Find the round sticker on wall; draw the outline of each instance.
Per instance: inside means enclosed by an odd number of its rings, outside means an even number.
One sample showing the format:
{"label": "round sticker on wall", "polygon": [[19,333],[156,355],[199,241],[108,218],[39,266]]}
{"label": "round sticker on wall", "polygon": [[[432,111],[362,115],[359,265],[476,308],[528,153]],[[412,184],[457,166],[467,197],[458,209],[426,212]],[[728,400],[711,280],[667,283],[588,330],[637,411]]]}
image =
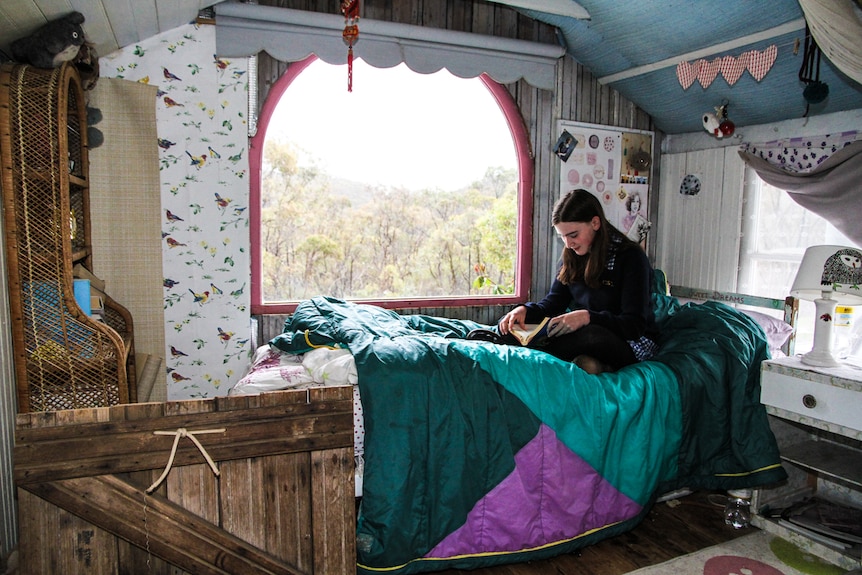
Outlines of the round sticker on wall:
{"label": "round sticker on wall", "polygon": [[615,144],[614,138],[611,136],[606,136],[604,140],[604,147],[605,151],[610,152],[614,150]]}
{"label": "round sticker on wall", "polygon": [[593,169],[593,174],[596,179],[600,179],[604,178],[605,174],[605,170],[603,166],[601,165],[596,165]]}
{"label": "round sticker on wall", "polygon": [[570,184],[578,184],[580,181],[580,176],[579,172],[575,169],[568,170],[567,178]]}
{"label": "round sticker on wall", "polygon": [[688,173],[682,180],[679,191],[681,195],[693,196],[697,195],[701,190],[701,183],[697,176]]}
{"label": "round sticker on wall", "polygon": [[591,135],[589,139],[589,143],[590,147],[595,148],[593,149],[598,148],[600,140],[599,139],[598,135],[594,134],[592,135]]}

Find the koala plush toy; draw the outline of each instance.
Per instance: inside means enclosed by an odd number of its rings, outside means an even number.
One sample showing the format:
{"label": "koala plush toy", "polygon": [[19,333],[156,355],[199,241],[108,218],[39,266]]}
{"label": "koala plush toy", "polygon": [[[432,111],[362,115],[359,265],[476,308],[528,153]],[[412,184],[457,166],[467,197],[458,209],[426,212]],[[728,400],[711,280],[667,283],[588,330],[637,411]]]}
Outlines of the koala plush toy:
{"label": "koala plush toy", "polygon": [[85,40],[83,29],[81,25],[86,18],[79,12],[72,12],[64,17],[48,22],[28,36],[15,41],[10,45],[12,54],[16,61],[32,65],[41,68],[56,68],[64,62],[74,60]]}

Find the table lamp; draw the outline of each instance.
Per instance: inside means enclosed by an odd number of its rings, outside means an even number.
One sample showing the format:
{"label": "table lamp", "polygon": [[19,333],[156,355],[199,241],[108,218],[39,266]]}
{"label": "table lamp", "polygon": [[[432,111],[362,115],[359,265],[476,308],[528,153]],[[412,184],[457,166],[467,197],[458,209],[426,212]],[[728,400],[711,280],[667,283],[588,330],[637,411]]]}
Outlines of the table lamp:
{"label": "table lamp", "polygon": [[815,302],[816,314],[813,349],[801,357],[802,362],[809,365],[825,367],[839,367],[840,363],[832,354],[833,332],[833,322],[836,305],[862,305],[862,249],[831,245],[811,246],[805,252],[791,290],[791,295]]}

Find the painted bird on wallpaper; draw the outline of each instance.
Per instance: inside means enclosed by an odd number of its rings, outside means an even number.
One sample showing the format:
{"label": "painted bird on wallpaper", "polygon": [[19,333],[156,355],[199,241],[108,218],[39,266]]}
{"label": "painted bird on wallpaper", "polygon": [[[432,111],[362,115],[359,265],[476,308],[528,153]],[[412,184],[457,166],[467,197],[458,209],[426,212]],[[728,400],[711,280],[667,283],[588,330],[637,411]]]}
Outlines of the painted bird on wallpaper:
{"label": "painted bird on wallpaper", "polygon": [[219,207],[224,208],[228,207],[228,206],[232,200],[230,199],[222,198],[219,193],[214,193],[215,199],[216,202]]}
{"label": "painted bird on wallpaper", "polygon": [[223,293],[223,290],[219,288],[212,283],[210,285],[212,292],[213,295],[218,295]]}
{"label": "painted bird on wallpaper", "polygon": [[189,156],[191,161],[189,164],[199,169],[205,164],[207,157],[206,155],[196,156],[192,155],[187,149],[185,153]]}
{"label": "painted bird on wallpaper", "polygon": [[174,100],[168,96],[164,96],[163,101],[168,108],[180,106],[178,107],[184,107],[184,104],[182,104]]}
{"label": "painted bird on wallpaper", "polygon": [[172,146],[176,144],[176,143],[164,138],[158,138],[158,146],[162,149],[167,150]]}
{"label": "painted bird on wallpaper", "polygon": [[183,81],[179,77],[170,72],[166,67],[162,67],[163,71],[163,75],[166,80],[173,81]]}
{"label": "painted bird on wallpaper", "polygon": [[220,159],[221,155],[217,152],[210,146],[208,146],[208,150],[210,153],[212,158],[216,159]]}
{"label": "painted bird on wallpaper", "polygon": [[218,69],[222,70],[226,69],[230,62],[225,60],[220,59],[215,53],[213,56],[215,64]]}
{"label": "painted bird on wallpaper", "polygon": [[231,339],[234,334],[234,332],[228,332],[224,331],[221,327],[218,327],[218,338],[224,342],[228,342]]}
{"label": "painted bird on wallpaper", "polygon": [[174,248],[179,247],[186,246],[187,244],[179,242],[173,238],[167,236],[166,241],[166,242],[170,248]]}
{"label": "painted bird on wallpaper", "polygon": [[189,355],[179,350],[171,344],[170,349],[172,357],[180,357],[187,356]]}
{"label": "painted bird on wallpaper", "polygon": [[170,211],[171,210],[165,210],[166,214],[166,218],[168,222],[173,223],[177,222],[184,221],[181,217],[177,216]]}
{"label": "painted bird on wallpaper", "polygon": [[190,293],[194,296],[194,302],[202,305],[208,301],[209,296],[209,292],[205,291],[201,293],[195,293],[190,287],[189,289]]}
{"label": "painted bird on wallpaper", "polygon": [[170,289],[180,283],[181,282],[168,278],[164,278],[163,283],[163,287]]}

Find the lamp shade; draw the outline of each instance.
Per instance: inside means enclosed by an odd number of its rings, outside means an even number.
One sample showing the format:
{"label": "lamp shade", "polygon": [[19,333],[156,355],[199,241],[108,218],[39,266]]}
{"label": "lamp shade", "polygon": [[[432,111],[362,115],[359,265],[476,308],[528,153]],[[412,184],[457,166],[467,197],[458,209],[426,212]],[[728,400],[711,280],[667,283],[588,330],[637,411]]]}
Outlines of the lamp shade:
{"label": "lamp shade", "polygon": [[862,250],[848,247],[831,245],[811,246],[805,252],[791,290],[793,296],[812,301],[824,297],[824,293],[831,293],[828,297],[838,304],[851,305],[862,305]]}
{"label": "lamp shade", "polygon": [[802,362],[810,365],[822,367],[835,367],[841,364],[832,354],[833,326],[833,318],[837,304],[852,305],[862,305],[862,253],[859,249],[830,245],[809,247],[804,255],[791,290],[792,295],[800,298],[815,301],[815,324],[813,349],[801,357]]}

